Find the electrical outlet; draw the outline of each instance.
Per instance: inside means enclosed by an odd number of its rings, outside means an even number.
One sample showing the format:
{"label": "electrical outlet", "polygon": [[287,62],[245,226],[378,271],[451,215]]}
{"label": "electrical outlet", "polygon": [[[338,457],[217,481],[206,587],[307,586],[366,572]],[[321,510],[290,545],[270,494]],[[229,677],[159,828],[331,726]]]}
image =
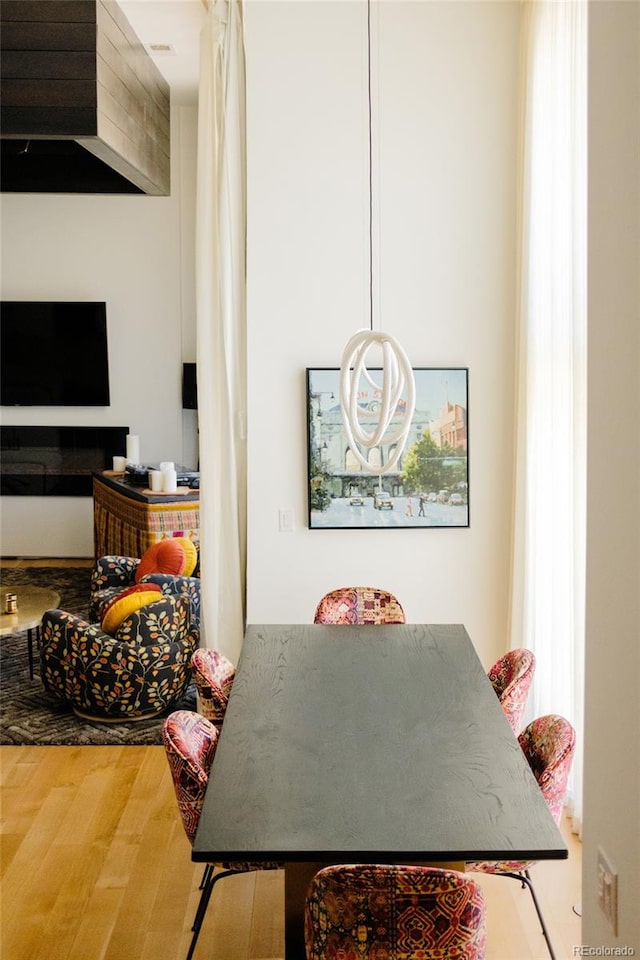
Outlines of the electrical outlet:
{"label": "electrical outlet", "polygon": [[600,907],[606,916],[614,935],[617,935],[618,875],[613,865],[603,850],[598,846],[597,857],[597,879],[598,901]]}
{"label": "electrical outlet", "polygon": [[294,528],[293,511],[291,508],[279,509],[279,532],[293,532]]}

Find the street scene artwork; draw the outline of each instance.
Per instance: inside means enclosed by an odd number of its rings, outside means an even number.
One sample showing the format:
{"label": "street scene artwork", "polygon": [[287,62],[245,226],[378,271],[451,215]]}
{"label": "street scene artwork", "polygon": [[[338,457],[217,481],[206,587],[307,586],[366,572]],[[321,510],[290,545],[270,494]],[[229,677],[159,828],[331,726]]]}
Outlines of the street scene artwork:
{"label": "street scene artwork", "polygon": [[[468,370],[464,368],[414,368],[416,402],[406,448],[391,471],[380,475],[364,469],[350,448],[343,423],[340,401],[340,371],[336,368],[308,368],[306,372],[307,400],[309,525],[310,529],[333,528],[424,528],[469,526],[468,423]],[[358,387],[359,424],[373,432],[377,424],[380,406],[382,371],[368,370],[374,387],[363,378]],[[372,466],[384,465],[393,449],[383,438],[379,445],[361,453]],[[404,415],[405,401],[401,397],[387,433],[392,437]]]}

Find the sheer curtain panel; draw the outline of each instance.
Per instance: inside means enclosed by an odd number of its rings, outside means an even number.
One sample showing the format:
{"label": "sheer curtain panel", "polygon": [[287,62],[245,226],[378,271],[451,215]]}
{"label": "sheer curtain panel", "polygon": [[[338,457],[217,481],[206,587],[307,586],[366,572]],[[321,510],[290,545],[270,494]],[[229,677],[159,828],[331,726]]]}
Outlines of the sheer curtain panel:
{"label": "sheer curtain panel", "polygon": [[578,734],[571,789],[575,829],[579,830],[581,814],[586,491],[586,195],[587,4],[581,0],[536,0],[523,5],[524,120],[522,177],[516,469],[516,503],[511,630],[511,647],[529,647],[538,659],[529,707],[530,717],[557,712],[570,721]]}
{"label": "sheer curtain panel", "polygon": [[199,436],[201,480],[200,511],[202,626],[205,645],[219,650],[236,663],[244,635],[246,600],[246,168],[245,73],[242,9],[239,0],[216,0],[210,4],[202,34],[199,96],[196,210],[196,290]]}

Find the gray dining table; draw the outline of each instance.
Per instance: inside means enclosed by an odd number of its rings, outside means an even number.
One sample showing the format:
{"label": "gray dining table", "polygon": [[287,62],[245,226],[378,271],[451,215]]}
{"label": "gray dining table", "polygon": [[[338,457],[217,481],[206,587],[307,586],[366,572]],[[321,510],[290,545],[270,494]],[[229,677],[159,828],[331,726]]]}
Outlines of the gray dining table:
{"label": "gray dining table", "polygon": [[282,861],[285,866],[285,943],[287,960],[304,958],[303,914],[305,889],[313,873],[329,863],[436,863],[463,869],[465,861],[508,859],[565,859],[566,847],[463,625],[324,626],[314,625],[249,625],[246,633],[192,851],[194,861]]}

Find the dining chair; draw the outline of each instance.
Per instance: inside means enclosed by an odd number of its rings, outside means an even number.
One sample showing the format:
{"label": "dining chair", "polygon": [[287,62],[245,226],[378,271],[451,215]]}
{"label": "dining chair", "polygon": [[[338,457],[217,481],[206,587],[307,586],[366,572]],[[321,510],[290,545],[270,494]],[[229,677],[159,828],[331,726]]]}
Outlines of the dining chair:
{"label": "dining chair", "polygon": [[[576,741],[575,731],[570,723],[559,715],[551,714],[540,717],[531,722],[519,736],[518,740],[556,824],[560,823]],[[529,888],[551,959],[556,960],[548,932],[529,871],[536,861],[500,861],[496,862],[467,862],[466,871],[501,875],[516,879]]]}
{"label": "dining chair", "polygon": [[[194,653],[191,659],[192,675],[198,694],[200,710],[203,716],[219,728],[224,721],[229,696],[235,675],[235,667],[225,656],[218,651],[206,648],[198,648]],[[210,866],[206,865],[203,874],[200,889],[204,888],[211,870]]]}
{"label": "dining chair", "polygon": [[530,650],[523,648],[511,650],[497,660],[488,672],[488,676],[501,703],[504,712],[516,736],[520,733],[529,690],[533,679],[535,668],[535,656]]}
{"label": "dining chair", "polygon": [[[218,728],[203,716],[194,712],[179,710],[169,715],[163,723],[163,741],[184,829],[189,841],[193,843],[198,825],[219,736]],[[186,960],[191,960],[195,949],[202,924],[215,884],[224,877],[250,871],[281,868],[284,864],[273,862],[254,863],[244,862],[207,863],[200,887],[201,894],[192,929],[193,934]],[[221,868],[221,872],[215,873],[216,868]]]}
{"label": "dining chair", "polygon": [[315,612],[314,623],[319,624],[402,624],[406,622],[404,611],[401,604],[393,594],[387,591],[373,587],[349,586],[330,591],[319,602]]}
{"label": "dining chair", "polygon": [[373,960],[384,958],[391,960],[433,960],[444,957],[459,960],[484,960],[486,945],[486,904],[479,885],[464,873],[435,867],[356,864],[325,867],[313,877],[305,901],[305,943],[307,960],[334,960],[339,957]]}
{"label": "dining chair", "polygon": [[235,674],[235,668],[232,662],[217,650],[202,648],[198,648],[194,653],[191,659],[193,678],[199,697],[200,706],[202,714],[215,725],[219,726],[223,723],[229,697]]}

